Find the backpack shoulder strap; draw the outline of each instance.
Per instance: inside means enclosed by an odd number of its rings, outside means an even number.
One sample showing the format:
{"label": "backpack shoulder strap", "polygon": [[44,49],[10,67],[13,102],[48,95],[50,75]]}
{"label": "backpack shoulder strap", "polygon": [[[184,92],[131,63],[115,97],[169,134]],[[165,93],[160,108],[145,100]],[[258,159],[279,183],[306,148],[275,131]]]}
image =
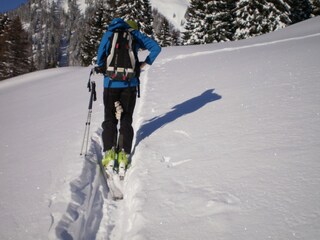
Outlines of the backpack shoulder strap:
{"label": "backpack shoulder strap", "polygon": [[108,52],[108,55],[106,59],[106,68],[107,72],[109,67],[110,69],[110,66],[111,62],[114,57],[116,47],[117,39],[118,41],[119,31],[114,31],[109,40],[110,40],[110,44]]}

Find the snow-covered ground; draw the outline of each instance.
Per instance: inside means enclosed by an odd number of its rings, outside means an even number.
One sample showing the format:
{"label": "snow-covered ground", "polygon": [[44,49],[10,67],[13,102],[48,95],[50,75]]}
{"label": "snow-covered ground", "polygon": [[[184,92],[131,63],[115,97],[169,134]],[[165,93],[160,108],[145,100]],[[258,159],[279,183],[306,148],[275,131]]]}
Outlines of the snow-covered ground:
{"label": "snow-covered ground", "polygon": [[318,17],[270,34],[243,41],[197,46],[165,48],[153,66],[144,71],[142,78],[142,96],[137,102],[134,125],[136,132],[133,161],[124,183],[124,200],[115,202],[108,198],[108,190],[103,182],[96,160],[102,157],[99,139],[103,115],[101,75],[92,77],[98,84],[98,101],[94,103],[91,129],[93,140],[87,158],[79,156],[85,126],[89,96],[86,86],[90,69],[78,67],[53,69],[28,74],[0,82],[0,150],[1,154],[0,181],[0,239],[181,239],[185,240],[202,239],[240,240],[273,239],[301,239],[316,240],[320,238],[320,81],[320,18]]}

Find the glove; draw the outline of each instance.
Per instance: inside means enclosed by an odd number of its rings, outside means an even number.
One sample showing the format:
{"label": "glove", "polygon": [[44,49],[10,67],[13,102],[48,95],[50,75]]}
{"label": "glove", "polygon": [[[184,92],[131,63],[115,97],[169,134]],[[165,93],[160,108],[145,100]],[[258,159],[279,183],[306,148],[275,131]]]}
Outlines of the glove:
{"label": "glove", "polygon": [[117,120],[120,120],[121,119],[121,115],[123,111],[123,109],[119,101],[117,101],[116,103],[115,101],[115,106],[116,110],[115,115]]}
{"label": "glove", "polygon": [[104,67],[97,66],[95,67],[94,68],[94,72],[98,74],[100,74],[104,73]]}
{"label": "glove", "polygon": [[147,64],[146,62],[140,62],[139,64],[140,66],[141,71]]}

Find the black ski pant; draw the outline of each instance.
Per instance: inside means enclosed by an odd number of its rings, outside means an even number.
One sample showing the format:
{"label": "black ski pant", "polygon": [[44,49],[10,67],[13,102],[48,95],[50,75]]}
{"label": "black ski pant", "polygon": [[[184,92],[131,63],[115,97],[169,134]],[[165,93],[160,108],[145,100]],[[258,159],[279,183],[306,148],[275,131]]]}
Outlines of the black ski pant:
{"label": "black ski pant", "polygon": [[[102,131],[103,149],[104,152],[111,149],[113,146],[118,151],[123,149],[127,154],[131,153],[132,144],[134,133],[132,126],[133,116],[136,100],[136,94],[137,92],[136,87],[130,87],[126,88],[104,88],[104,122],[102,123],[103,133]],[[117,146],[117,142],[118,128],[117,130],[118,121],[115,115],[116,111],[115,104],[116,101],[119,101],[123,109],[121,116],[120,123],[118,146]]]}

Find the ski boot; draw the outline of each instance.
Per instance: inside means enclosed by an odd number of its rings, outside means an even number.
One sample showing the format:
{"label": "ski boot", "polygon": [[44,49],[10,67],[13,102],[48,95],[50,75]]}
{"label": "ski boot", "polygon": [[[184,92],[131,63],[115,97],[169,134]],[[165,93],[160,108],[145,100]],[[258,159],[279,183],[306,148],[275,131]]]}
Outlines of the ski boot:
{"label": "ski boot", "polygon": [[127,167],[129,160],[128,161],[129,157],[129,154],[126,154],[123,149],[118,153],[118,158],[119,170],[118,172],[120,180],[124,180],[125,175]]}
{"label": "ski boot", "polygon": [[105,152],[105,155],[102,161],[102,163],[106,171],[112,172],[115,164],[116,153],[114,149],[114,148],[111,149]]}

